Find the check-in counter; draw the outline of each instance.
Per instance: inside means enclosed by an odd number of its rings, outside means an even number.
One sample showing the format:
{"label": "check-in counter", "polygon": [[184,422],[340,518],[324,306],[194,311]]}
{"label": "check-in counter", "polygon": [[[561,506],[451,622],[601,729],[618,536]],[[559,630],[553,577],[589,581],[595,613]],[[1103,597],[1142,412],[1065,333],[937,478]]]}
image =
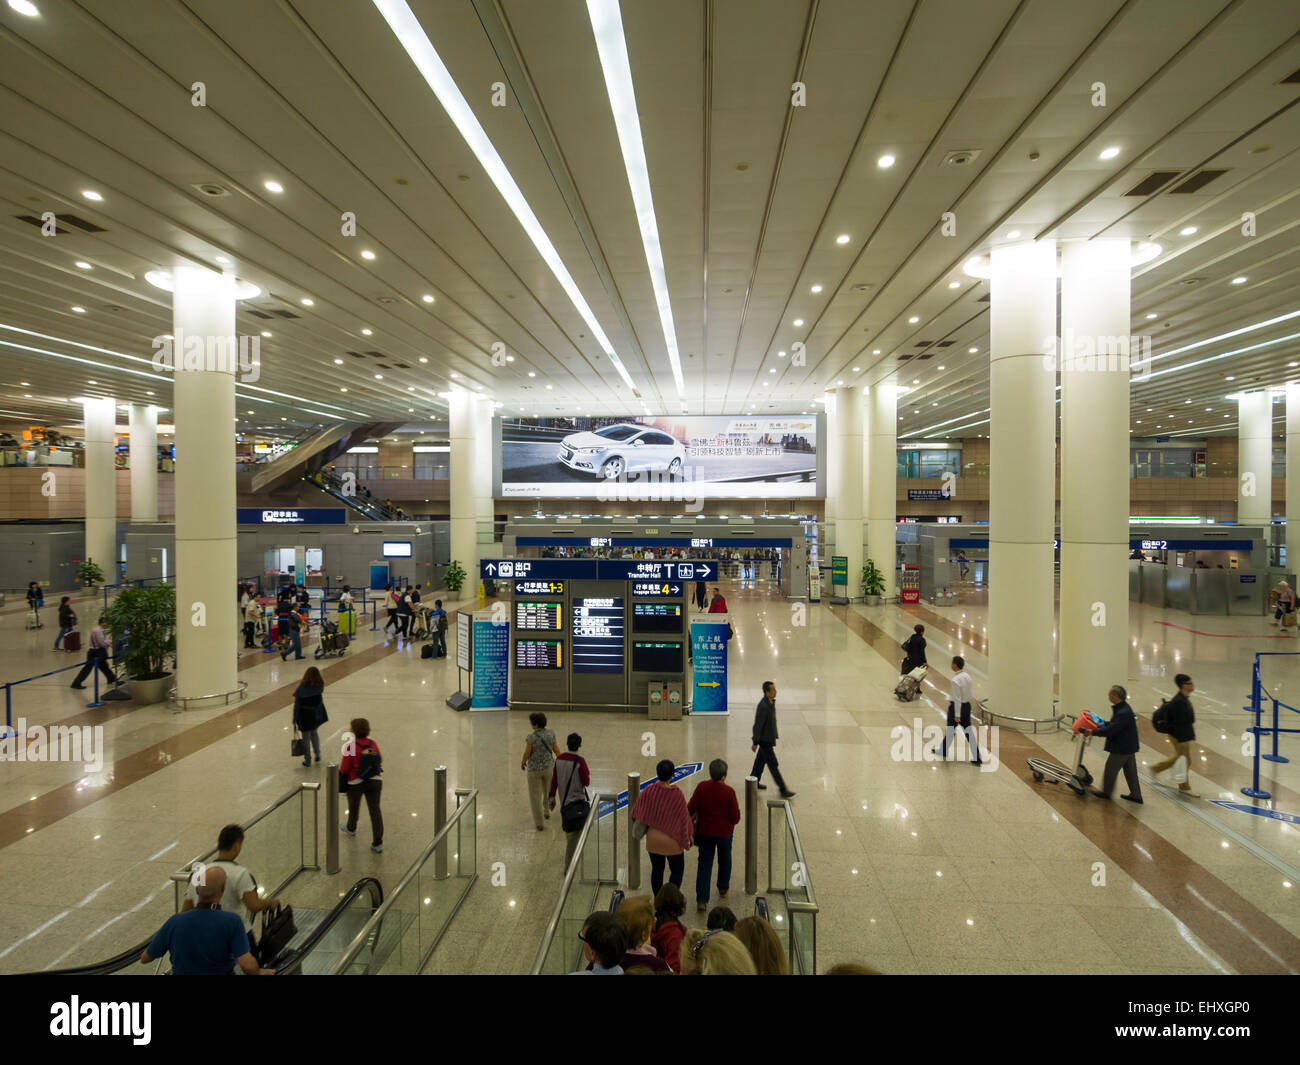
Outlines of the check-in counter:
{"label": "check-in counter", "polygon": [[1228,613],[1232,615],[1253,616],[1258,617],[1264,613],[1267,590],[1265,575],[1238,571],[1229,571],[1227,575],[1229,579],[1228,588]]}
{"label": "check-in counter", "polygon": [[1193,615],[1240,616],[1261,616],[1267,608],[1268,575],[1238,570],[1198,569],[1132,560],[1130,564],[1130,600],[1163,608],[1185,611]]}
{"label": "check-in counter", "polygon": [[[1189,590],[1186,583],[1178,584],[1179,592],[1175,593],[1169,587],[1167,571],[1172,569],[1164,564],[1147,562],[1140,562],[1141,599],[1142,603],[1160,608],[1170,607],[1185,610],[1189,609]],[[1181,597],[1176,603],[1169,598],[1173,594],[1177,594]]]}

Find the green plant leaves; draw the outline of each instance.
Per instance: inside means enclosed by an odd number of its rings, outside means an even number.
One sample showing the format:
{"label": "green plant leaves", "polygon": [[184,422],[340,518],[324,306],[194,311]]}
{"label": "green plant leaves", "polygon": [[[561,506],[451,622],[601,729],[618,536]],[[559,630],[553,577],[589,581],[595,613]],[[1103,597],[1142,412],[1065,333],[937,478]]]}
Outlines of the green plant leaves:
{"label": "green plant leaves", "polygon": [[128,674],[140,680],[164,675],[167,671],[166,658],[175,652],[176,603],[174,586],[169,584],[123,589],[110,604],[105,614],[105,626],[113,641],[126,638],[125,662]]}

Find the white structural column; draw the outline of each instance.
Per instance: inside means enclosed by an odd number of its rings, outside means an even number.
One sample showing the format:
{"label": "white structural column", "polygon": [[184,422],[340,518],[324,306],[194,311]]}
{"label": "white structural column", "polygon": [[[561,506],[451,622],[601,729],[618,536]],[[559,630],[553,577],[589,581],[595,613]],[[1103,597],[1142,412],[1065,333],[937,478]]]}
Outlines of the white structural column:
{"label": "white structural column", "polygon": [[1061,315],[1062,349],[1057,355],[1061,374],[1061,429],[1059,683],[1059,709],[1071,716],[1086,708],[1103,707],[1110,684],[1126,684],[1128,668],[1128,580],[1130,329],[1130,242],[1125,239],[1068,243],[1062,249]]}
{"label": "white structural column", "polygon": [[461,388],[453,388],[448,399],[449,409],[450,466],[449,475],[450,557],[466,570],[468,575],[464,587],[472,595],[477,588],[479,577],[476,565],[476,529],[477,513],[474,493],[475,451],[473,434],[475,429],[474,396]]}
{"label": "white structural column", "polygon": [[1054,240],[995,248],[991,254],[990,367],[990,577],[988,635],[991,707],[996,711],[1042,720],[1052,714],[1053,687],[1055,460],[1055,375],[1045,363],[1045,345],[1056,332],[1056,248]]}
{"label": "white structural column", "polygon": [[867,421],[867,464],[865,512],[867,531],[868,553],[885,577],[884,597],[888,600],[898,596],[896,558],[897,522],[897,389],[891,384],[876,384],[866,397]]}
{"label": "white structural column", "polygon": [[[825,426],[826,437],[825,494],[821,539],[818,544],[818,564],[829,566],[834,546],[834,523],[839,472],[840,444],[838,430],[836,391],[830,390],[823,393],[823,403],[826,417]],[[825,596],[829,597],[831,591],[829,586],[822,589]],[[812,561],[810,557],[809,562],[811,569]]]}
{"label": "white structural column", "polygon": [[474,397],[473,430],[473,493],[476,523],[475,534],[475,568],[481,558],[496,557],[499,553],[488,543],[479,543],[480,539],[491,540],[491,530],[495,515],[495,504],[493,490],[493,460],[492,437],[494,402],[484,397]]}
{"label": "white structural column", "polygon": [[105,583],[117,583],[116,552],[116,479],[114,453],[116,405],[112,398],[84,398],[83,403],[85,438],[85,559],[95,562],[103,572]]}
{"label": "white structural column", "polygon": [[131,490],[131,521],[136,522],[156,522],[158,517],[157,486],[157,408],[151,405],[131,404],[129,419],[130,478]]}
{"label": "white structural column", "polygon": [[862,498],[864,478],[863,473],[863,398],[860,390],[853,387],[841,387],[836,390],[834,399],[836,431],[834,443],[837,453],[835,464],[836,478],[832,485],[834,499],[828,499],[828,514],[834,525],[834,554],[847,558],[847,583],[842,594],[851,600],[862,596],[861,575],[863,564],[863,519]]}
{"label": "white structural column", "polygon": [[1285,567],[1288,572],[1295,573],[1300,561],[1300,383],[1288,383],[1286,394],[1286,465],[1285,472],[1286,562]]}
{"label": "white structural column", "polygon": [[1238,504],[1237,521],[1239,525],[1261,525],[1267,527],[1271,524],[1272,468],[1272,397],[1267,390],[1243,394],[1238,397]]}
{"label": "white structural column", "polygon": [[235,591],[237,576],[235,433],[235,360],[223,357],[236,336],[234,277],[185,264],[173,270],[173,316],[175,337],[184,339],[183,349],[175,352],[174,391],[176,457],[175,488],[175,521],[177,624],[177,698],[184,700],[233,695],[238,691],[237,606]]}

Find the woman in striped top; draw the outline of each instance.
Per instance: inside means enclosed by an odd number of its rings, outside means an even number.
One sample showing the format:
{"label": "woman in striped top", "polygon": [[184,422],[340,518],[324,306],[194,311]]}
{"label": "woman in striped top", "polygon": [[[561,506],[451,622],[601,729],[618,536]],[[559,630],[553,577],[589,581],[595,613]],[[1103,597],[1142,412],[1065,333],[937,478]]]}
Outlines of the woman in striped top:
{"label": "woman in striped top", "polygon": [[646,839],[651,865],[651,888],[656,894],[663,884],[665,863],[669,870],[669,881],[679,888],[684,878],[684,854],[693,844],[693,830],[685,796],[671,782],[675,769],[674,763],[666,759],[659,762],[656,768],[657,781],[642,791],[633,810],[632,818],[647,825]]}

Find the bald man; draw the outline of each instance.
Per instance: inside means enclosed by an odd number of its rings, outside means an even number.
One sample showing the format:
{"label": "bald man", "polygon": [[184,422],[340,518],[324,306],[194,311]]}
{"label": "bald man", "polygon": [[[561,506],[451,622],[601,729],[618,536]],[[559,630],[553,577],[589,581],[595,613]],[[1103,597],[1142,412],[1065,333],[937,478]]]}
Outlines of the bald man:
{"label": "bald man", "polygon": [[217,865],[204,868],[195,886],[198,900],[193,909],[174,915],[166,921],[140,956],[141,963],[148,963],[170,952],[173,975],[228,975],[237,966],[249,975],[271,975],[275,970],[260,969],[249,947],[249,941],[240,915],[220,910],[220,902],[226,887],[226,872]]}

